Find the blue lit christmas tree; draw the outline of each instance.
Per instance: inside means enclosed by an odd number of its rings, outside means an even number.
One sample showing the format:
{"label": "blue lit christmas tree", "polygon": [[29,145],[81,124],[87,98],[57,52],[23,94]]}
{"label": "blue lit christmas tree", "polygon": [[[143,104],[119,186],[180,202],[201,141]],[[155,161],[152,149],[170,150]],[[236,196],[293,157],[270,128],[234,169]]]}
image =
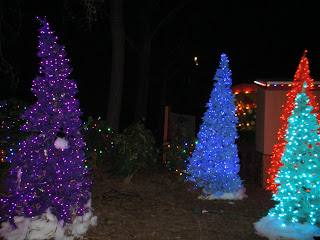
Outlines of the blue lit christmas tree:
{"label": "blue lit christmas tree", "polygon": [[[38,55],[41,59],[39,71],[40,75],[33,80],[32,91],[38,100],[34,105],[28,108],[22,117],[27,122],[21,129],[32,134],[20,144],[18,151],[10,160],[11,164],[10,176],[6,183],[9,194],[0,199],[2,216],[1,221],[7,221],[2,223],[0,234],[8,238],[17,235],[18,239],[41,239],[36,237],[32,237],[31,234],[45,235],[49,238],[62,239],[66,228],[71,226],[70,232],[73,237],[79,236],[87,230],[74,228],[76,223],[84,225],[84,219],[91,221],[93,225],[95,220],[91,212],[90,186],[93,181],[87,177],[89,171],[85,166],[84,141],[81,133],[82,123],[80,118],[81,112],[78,101],[75,97],[77,90],[76,82],[68,78],[72,70],[68,64],[70,60],[66,58],[65,48],[57,43],[58,37],[55,37],[46,20],[38,18],[41,24],[38,49]],[[36,233],[36,229],[29,226],[38,225],[41,233]],[[27,237],[17,233],[27,233]],[[9,231],[12,225],[15,230]]]}
{"label": "blue lit christmas tree", "polygon": [[236,126],[238,119],[235,115],[236,106],[234,96],[231,90],[232,81],[230,72],[227,55],[222,53],[219,67],[216,72],[214,79],[215,80],[214,87],[211,93],[209,101],[206,106],[208,108],[203,117],[203,121],[198,134],[198,142],[187,167],[187,181],[195,182],[195,188],[201,187],[206,195],[199,198],[207,199],[241,199],[245,196],[242,181],[238,175],[240,168],[237,147],[234,141],[238,138]]}
{"label": "blue lit christmas tree", "polygon": [[281,165],[275,180],[277,187],[277,192],[273,194],[273,200],[278,202],[274,208],[270,209],[268,216],[264,217],[258,222],[254,224],[258,233],[271,239],[313,239],[316,235],[320,236],[320,155],[320,143],[319,126],[318,105],[315,101],[315,96],[312,92],[313,86],[313,81],[309,75],[308,62],[307,58],[303,56],[298,70],[305,81],[297,89],[297,93],[294,102],[294,107],[288,120],[288,127],[284,136],[286,143],[283,154],[281,158]]}

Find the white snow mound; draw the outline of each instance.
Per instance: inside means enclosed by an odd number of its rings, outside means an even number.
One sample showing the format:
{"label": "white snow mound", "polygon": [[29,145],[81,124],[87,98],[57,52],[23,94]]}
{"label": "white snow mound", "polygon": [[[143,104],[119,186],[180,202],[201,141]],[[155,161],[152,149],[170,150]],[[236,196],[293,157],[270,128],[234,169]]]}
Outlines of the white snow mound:
{"label": "white snow mound", "polygon": [[267,215],[259,220],[259,221],[254,223],[254,227],[257,234],[261,236],[266,237],[270,240],[313,240],[315,236],[320,236],[320,229],[316,226],[309,223],[293,223],[285,224],[283,220],[278,218]]}
{"label": "white snow mound", "polygon": [[[74,238],[78,238],[83,239],[83,234],[88,230],[89,226],[97,226],[97,216],[93,216],[93,213],[90,211],[86,213],[82,216],[77,216],[74,220],[72,224],[67,224],[63,227],[63,222],[59,222],[55,216],[51,212],[49,207],[46,212],[40,216],[33,218],[27,218],[19,216],[15,216],[14,220],[18,228],[12,229],[8,221],[1,224],[0,235],[1,236],[8,240],[39,240],[50,239],[52,238],[56,240],[73,240]],[[89,199],[89,205],[91,202]]]}
{"label": "white snow mound", "polygon": [[243,187],[236,192],[230,193],[224,193],[221,195],[210,194],[206,195],[202,195],[198,197],[198,199],[209,200],[221,199],[228,200],[240,200],[248,196],[245,193],[246,189]]}

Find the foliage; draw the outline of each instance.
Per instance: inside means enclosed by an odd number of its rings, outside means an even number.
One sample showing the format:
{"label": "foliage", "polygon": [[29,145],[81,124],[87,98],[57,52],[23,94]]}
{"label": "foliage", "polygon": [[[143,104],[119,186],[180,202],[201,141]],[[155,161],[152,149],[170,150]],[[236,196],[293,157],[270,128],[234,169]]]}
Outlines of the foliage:
{"label": "foliage", "polygon": [[165,155],[165,160],[164,164],[169,170],[174,171],[178,173],[182,176],[184,176],[186,170],[187,162],[188,157],[190,157],[195,147],[195,143],[185,142],[175,139],[168,142],[165,142],[163,148],[163,152]]}
{"label": "foliage", "polygon": [[29,134],[19,130],[25,122],[21,117],[22,112],[27,108],[25,102],[14,98],[4,100],[0,101],[0,162],[0,179],[6,178],[8,175],[8,171],[10,167],[10,164],[7,159],[16,152],[18,147],[18,143],[25,139]]}
{"label": "foliage", "polygon": [[87,164],[91,167],[103,164],[106,160],[111,157],[111,155],[113,148],[113,141],[114,133],[105,121],[100,118],[94,119],[90,116],[83,126],[84,132],[84,137],[86,144],[86,148]]}
{"label": "foliage", "polygon": [[125,132],[115,135],[114,141],[115,151],[114,168],[113,168],[116,173],[122,175],[126,177],[125,181],[129,182],[134,175],[140,170],[146,168],[153,167],[157,166],[158,155],[158,151],[156,145],[156,141],[154,136],[152,132],[148,129],[140,122],[131,125],[123,131]]}

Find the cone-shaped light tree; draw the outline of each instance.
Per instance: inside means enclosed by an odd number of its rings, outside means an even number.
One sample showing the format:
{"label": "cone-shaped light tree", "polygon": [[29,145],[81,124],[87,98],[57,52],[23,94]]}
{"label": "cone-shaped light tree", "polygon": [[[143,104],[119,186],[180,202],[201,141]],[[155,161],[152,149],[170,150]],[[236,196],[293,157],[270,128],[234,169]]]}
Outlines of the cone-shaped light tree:
{"label": "cone-shaped light tree", "polygon": [[[294,76],[294,80],[291,86],[291,90],[287,94],[287,99],[286,103],[284,107],[283,113],[280,118],[281,120],[281,127],[278,132],[277,143],[275,144],[271,161],[271,165],[268,171],[269,176],[267,180],[267,185],[266,189],[271,191],[273,193],[277,192],[277,183],[275,183],[275,179],[277,175],[279,168],[282,164],[281,159],[287,142],[285,138],[285,134],[287,130],[288,126],[288,119],[292,112],[295,106],[294,102],[297,95],[302,89],[303,83],[307,82],[308,86],[313,86],[313,79],[309,75],[310,72],[309,67],[309,63],[307,58],[305,55],[307,51],[306,50],[300,62],[297,70]],[[314,111],[318,111],[318,105],[314,104]],[[315,96],[313,96],[311,100],[314,100]]]}
{"label": "cone-shaped light tree", "polygon": [[207,110],[202,118],[203,122],[198,133],[198,143],[189,161],[187,168],[187,176],[185,180],[195,182],[195,187],[202,187],[203,191],[206,195],[199,198],[212,199],[220,198],[227,199],[240,199],[244,196],[242,182],[238,174],[240,169],[237,147],[234,141],[238,138],[236,126],[238,119],[235,113],[236,108],[234,96],[231,90],[232,81],[231,76],[231,71],[229,68],[229,61],[226,54],[222,54],[220,64],[214,77],[214,86],[207,104]]}
{"label": "cone-shaped light tree", "polygon": [[10,177],[5,181],[9,191],[8,195],[1,198],[1,211],[3,216],[2,221],[8,220],[15,227],[14,216],[21,216],[29,219],[42,214],[49,209],[62,225],[66,223],[71,223],[76,216],[81,216],[89,211],[90,189],[92,182],[86,175],[90,172],[85,165],[86,160],[83,148],[85,144],[81,132],[81,125],[79,103],[75,96],[77,92],[77,87],[75,81],[67,79],[72,71],[68,65],[69,61],[66,57],[65,47],[57,43],[58,38],[50,28],[46,20],[38,18],[41,24],[38,49],[38,55],[41,59],[39,71],[39,75],[33,80],[32,91],[38,101],[21,116],[28,121],[21,129],[31,133],[30,137],[21,143],[18,152],[10,159],[11,163]]}
{"label": "cone-shaped light tree", "polygon": [[313,239],[314,234],[319,234],[320,218],[320,145],[319,124],[318,105],[315,101],[315,95],[310,91],[314,88],[313,81],[309,75],[308,59],[303,55],[296,75],[296,79],[302,79],[295,88],[294,96],[290,115],[287,119],[287,125],[283,138],[285,142],[281,156],[278,172],[275,178],[275,183],[277,190],[273,195],[273,199],[278,202],[274,208],[270,209],[268,216],[262,218],[259,222],[255,223],[255,227],[258,233],[264,236],[271,236],[277,239],[281,237],[293,239]]}

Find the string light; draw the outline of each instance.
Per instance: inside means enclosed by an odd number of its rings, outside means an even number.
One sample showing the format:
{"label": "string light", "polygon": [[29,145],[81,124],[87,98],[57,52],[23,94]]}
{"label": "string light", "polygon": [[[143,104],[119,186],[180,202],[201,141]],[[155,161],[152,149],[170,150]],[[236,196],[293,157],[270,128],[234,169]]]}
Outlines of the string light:
{"label": "string light", "polygon": [[[28,134],[21,133],[20,128],[26,122],[22,120],[21,121],[20,116],[23,109],[26,110],[27,108],[26,106],[22,107],[18,104],[22,104],[22,102],[15,99],[10,99],[0,103],[0,114],[1,118],[0,127],[0,132],[2,136],[6,136],[6,138],[0,139],[0,163],[6,163],[7,156],[12,156],[16,150],[18,143],[24,139]],[[4,171],[4,166],[3,169]]]}
{"label": "string light", "polygon": [[169,143],[165,144],[163,151],[166,153],[166,161],[164,161],[164,163],[165,167],[169,170],[179,174],[181,176],[185,175],[186,171],[187,160],[191,155],[195,145],[194,143],[190,143],[186,142],[183,144],[178,144],[174,143],[170,144]]}
{"label": "string light", "polygon": [[[87,122],[84,122],[83,125],[84,133],[86,141],[86,154],[90,160],[91,164],[95,164],[96,163],[103,160],[107,152],[114,148],[112,139],[113,137],[113,132],[109,126],[107,128],[105,120],[104,122],[100,116],[95,120],[91,117],[89,117]],[[86,167],[88,167],[88,161],[86,161]]]}

